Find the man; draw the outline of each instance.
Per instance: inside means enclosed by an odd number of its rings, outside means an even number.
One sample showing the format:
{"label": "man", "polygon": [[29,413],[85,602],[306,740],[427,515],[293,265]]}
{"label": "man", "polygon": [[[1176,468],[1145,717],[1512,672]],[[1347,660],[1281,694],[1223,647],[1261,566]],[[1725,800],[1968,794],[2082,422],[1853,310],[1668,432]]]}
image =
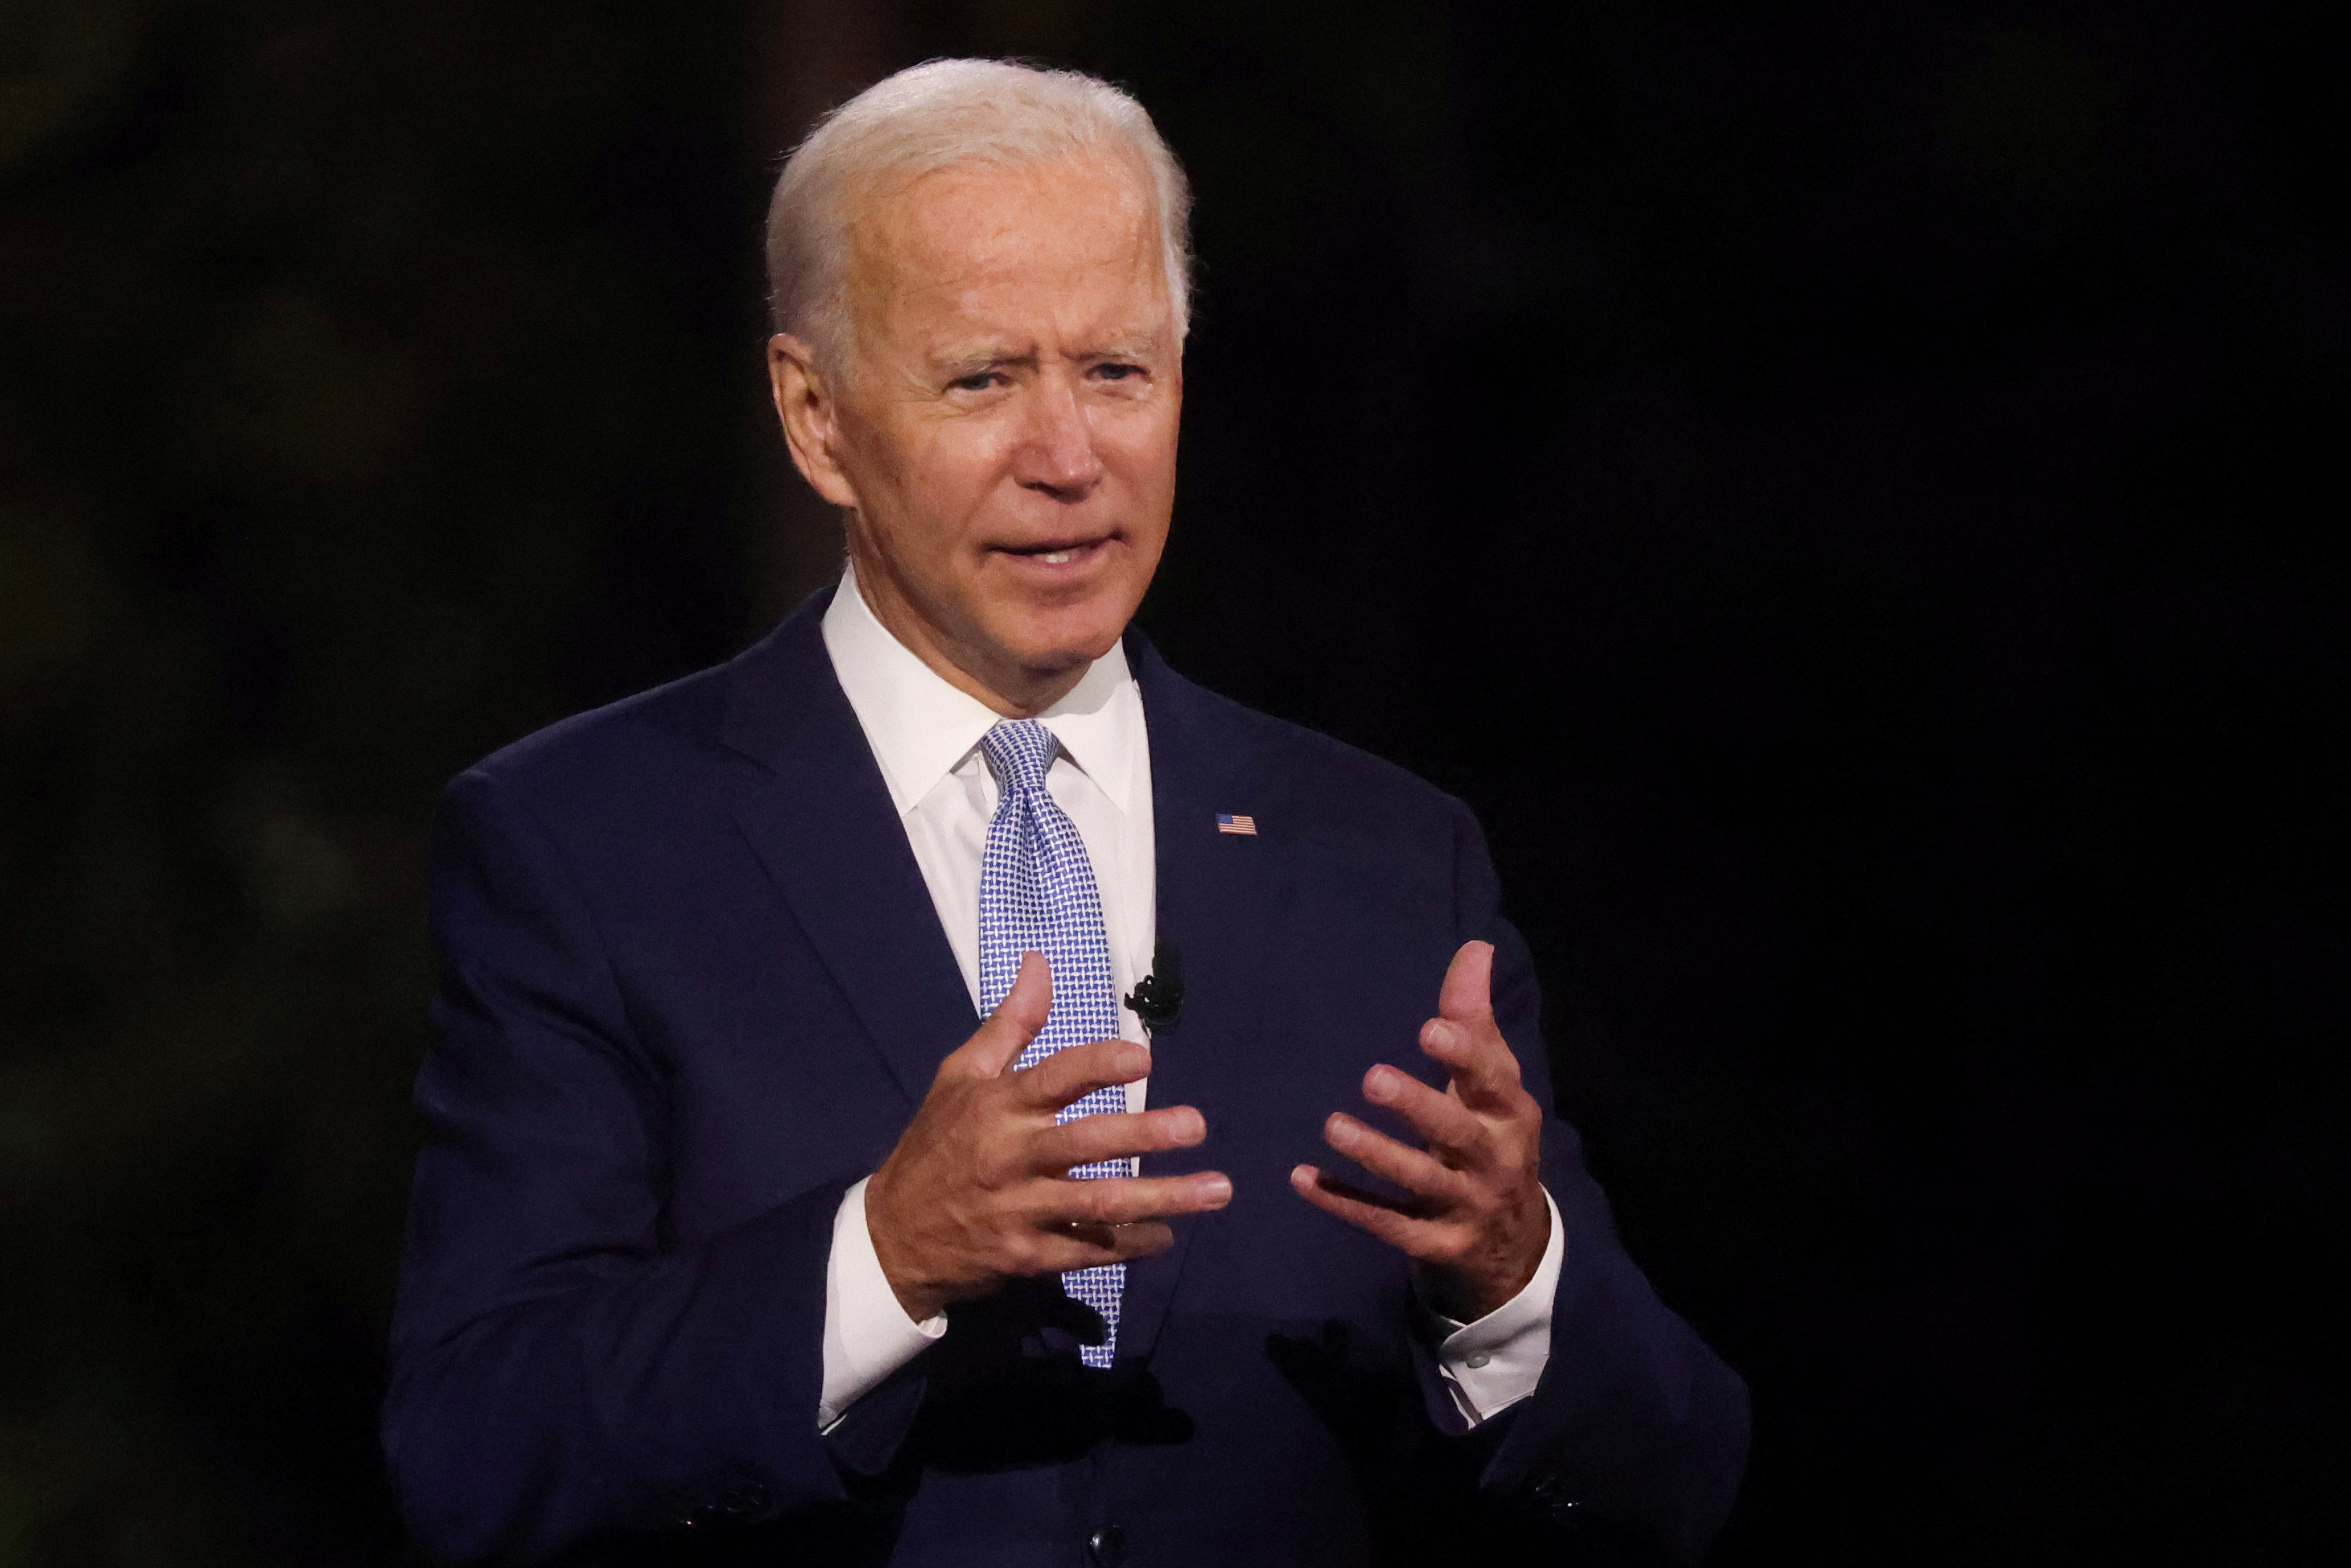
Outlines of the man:
{"label": "man", "polygon": [[846,521],[843,579],[732,664],[556,727],[489,759],[452,785],[436,857],[433,911],[444,967],[385,1438],[409,1512],[425,1542],[453,1558],[1040,1563],[1339,1563],[1505,1550],[1568,1561],[1695,1558],[1727,1511],[1746,1445],[1745,1392],[1629,1264],[1549,1097],[1534,979],[1468,812],[1399,770],[1191,687],[1127,627],[1157,565],[1172,511],[1186,302],[1184,181],[1138,105],[1091,78],[950,60],[900,73],[839,109],[789,160],[770,213],[774,395],[796,464]]}

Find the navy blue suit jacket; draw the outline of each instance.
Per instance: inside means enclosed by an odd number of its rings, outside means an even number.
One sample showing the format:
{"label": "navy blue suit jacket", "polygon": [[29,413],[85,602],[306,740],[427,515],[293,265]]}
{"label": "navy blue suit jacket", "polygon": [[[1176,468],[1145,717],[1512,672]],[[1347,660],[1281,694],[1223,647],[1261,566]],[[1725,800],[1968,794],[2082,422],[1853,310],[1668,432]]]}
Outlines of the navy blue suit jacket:
{"label": "navy blue suit jacket", "polygon": [[[1155,1044],[1151,1099],[1203,1111],[1207,1145],[1146,1167],[1225,1169],[1237,1189],[1228,1210],[1178,1223],[1174,1249],[1131,1268],[1115,1370],[1081,1366],[1068,1303],[1051,1281],[954,1309],[948,1334],[820,1437],[816,1425],[831,1225],[844,1191],[892,1148],[944,1057],[978,1022],[882,776],[821,646],[821,595],[736,661],[526,739],[453,783],[436,846],[431,907],[443,973],[417,1097],[427,1128],[415,1183],[384,1435],[412,1527],[434,1552],[456,1559],[1031,1564],[1349,1564],[1509,1551],[1514,1561],[1690,1560],[1725,1514],[1745,1455],[1746,1392],[1627,1261],[1566,1125],[1547,1124],[1542,1172],[1567,1231],[1548,1368],[1531,1399],[1468,1431],[1437,1379],[1400,1255],[1301,1202],[1286,1179],[1374,1061],[1434,1075],[1415,1044],[1451,954],[1469,938],[1496,943],[1495,1010],[1539,1099],[1552,1104],[1535,980],[1468,811],[1396,767],[1218,698],[1173,674],[1137,634],[1127,640],[1149,724],[1157,837],[1158,931],[1181,946],[1190,991],[1180,1023]],[[1217,812],[1253,814],[1257,837],[1217,833]]]}

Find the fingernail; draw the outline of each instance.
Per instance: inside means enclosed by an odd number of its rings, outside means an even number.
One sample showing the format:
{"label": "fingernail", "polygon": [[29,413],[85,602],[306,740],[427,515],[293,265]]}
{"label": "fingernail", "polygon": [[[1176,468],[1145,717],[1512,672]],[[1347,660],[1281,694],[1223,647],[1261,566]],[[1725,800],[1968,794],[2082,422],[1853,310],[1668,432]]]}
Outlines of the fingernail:
{"label": "fingernail", "polygon": [[1197,1189],[1203,1200],[1216,1207],[1221,1207],[1229,1202],[1233,1192],[1232,1185],[1229,1179],[1220,1175],[1202,1180]]}
{"label": "fingernail", "polygon": [[1335,1115],[1326,1124],[1326,1139],[1334,1145],[1343,1147],[1353,1144],[1356,1140],[1358,1134],[1357,1129],[1352,1122]]}
{"label": "fingernail", "polygon": [[1376,1100],[1384,1100],[1394,1093],[1395,1073],[1384,1065],[1374,1068],[1367,1076],[1365,1086],[1366,1096]]}
{"label": "fingernail", "polygon": [[1186,1144],[1196,1143],[1205,1137],[1205,1119],[1196,1111],[1186,1109],[1171,1115],[1171,1136]]}

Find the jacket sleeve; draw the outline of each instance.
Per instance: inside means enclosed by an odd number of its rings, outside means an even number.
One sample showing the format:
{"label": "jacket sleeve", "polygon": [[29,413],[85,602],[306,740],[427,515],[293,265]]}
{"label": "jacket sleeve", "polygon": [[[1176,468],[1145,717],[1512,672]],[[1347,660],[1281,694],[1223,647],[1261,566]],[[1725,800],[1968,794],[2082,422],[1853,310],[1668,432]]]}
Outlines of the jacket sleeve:
{"label": "jacket sleeve", "polygon": [[[1489,940],[1497,947],[1492,993],[1498,1021],[1546,1116],[1541,1173],[1565,1226],[1565,1250],[1553,1306],[1550,1357],[1533,1395],[1457,1442],[1475,1452],[1479,1508],[1527,1528],[1583,1537],[1603,1560],[1695,1562],[1719,1531],[1737,1490],[1748,1444],[1750,1411],[1746,1386],[1656,1293],[1616,1238],[1605,1198],[1583,1168],[1576,1132],[1557,1116],[1541,1020],[1540,992],[1526,943],[1500,914],[1499,888],[1481,835],[1465,807],[1457,827],[1457,912],[1462,939]],[[1462,1425],[1431,1364],[1423,1370],[1425,1410],[1442,1433],[1458,1434]]]}
{"label": "jacket sleeve", "polygon": [[840,1499],[843,1486],[817,1428],[827,1254],[844,1182],[803,1193],[711,1240],[679,1246],[664,1232],[669,1145],[663,1068],[637,1034],[589,901],[546,827],[479,771],[452,784],[435,841],[430,912],[441,964],[432,1044],[415,1089],[425,1136],[414,1181],[384,1421],[385,1449],[413,1531],[436,1557],[541,1562],[604,1538],[644,1532],[699,1533]]}

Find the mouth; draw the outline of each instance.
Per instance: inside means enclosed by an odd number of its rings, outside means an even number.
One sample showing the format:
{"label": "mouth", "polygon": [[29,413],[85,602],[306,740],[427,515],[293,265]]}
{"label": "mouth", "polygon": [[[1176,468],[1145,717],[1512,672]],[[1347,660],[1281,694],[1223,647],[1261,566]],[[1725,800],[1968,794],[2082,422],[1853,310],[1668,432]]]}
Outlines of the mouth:
{"label": "mouth", "polygon": [[1040,541],[1021,545],[1000,545],[992,547],[996,552],[1019,561],[1048,568],[1066,568],[1086,565],[1103,554],[1116,538],[1115,534],[1087,538],[1068,538]]}

